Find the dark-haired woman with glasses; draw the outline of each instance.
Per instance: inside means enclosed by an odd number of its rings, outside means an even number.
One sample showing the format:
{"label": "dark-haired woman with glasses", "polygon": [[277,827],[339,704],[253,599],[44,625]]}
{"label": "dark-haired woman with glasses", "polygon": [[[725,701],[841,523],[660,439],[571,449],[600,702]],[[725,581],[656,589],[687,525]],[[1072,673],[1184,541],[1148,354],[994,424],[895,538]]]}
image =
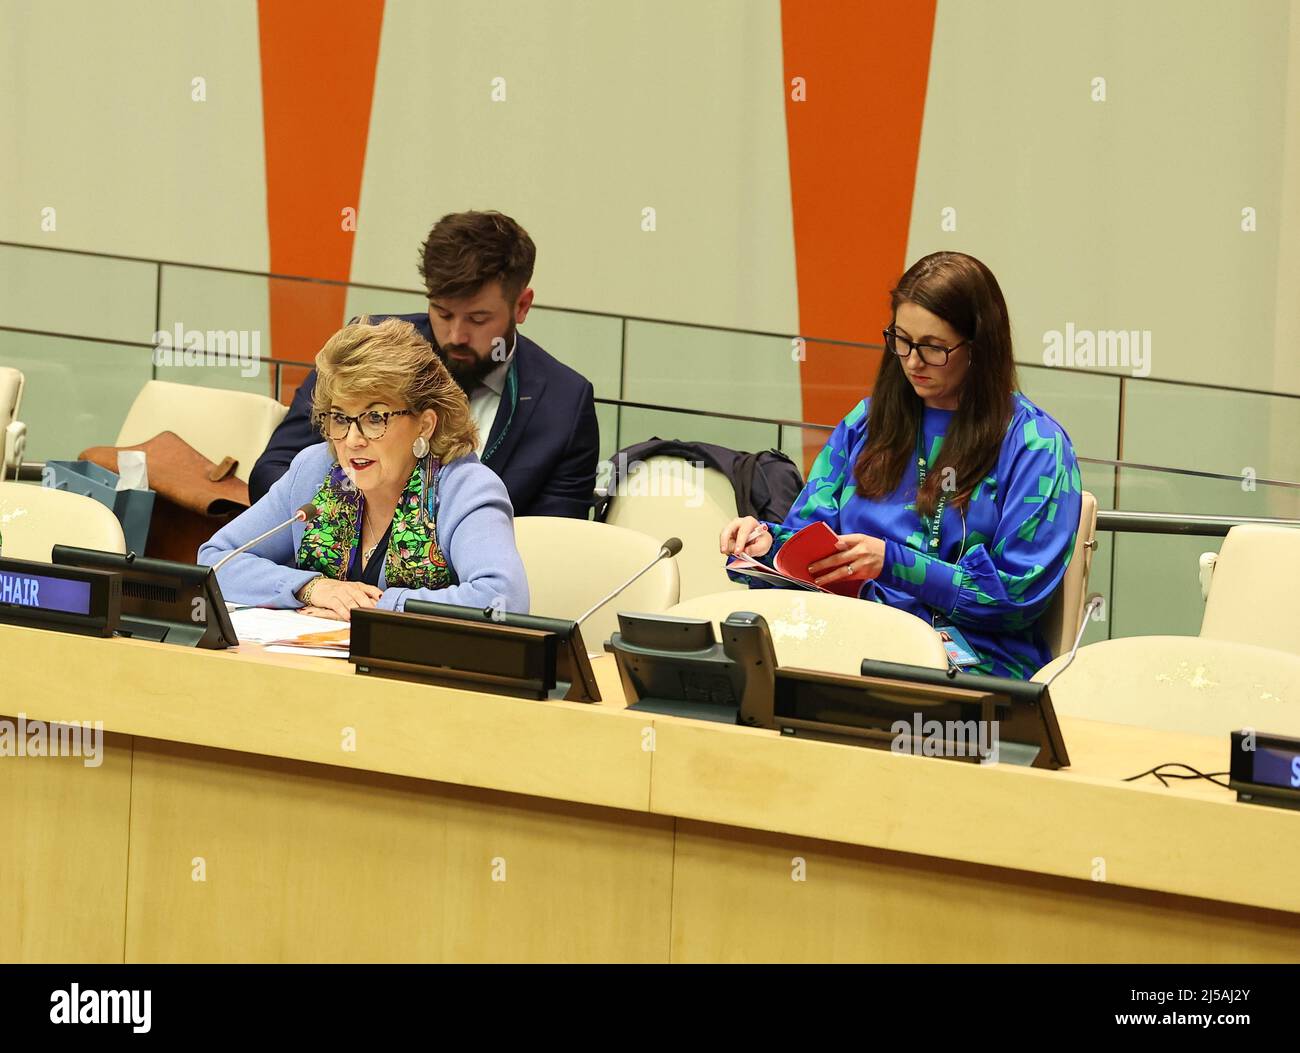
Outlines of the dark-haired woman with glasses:
{"label": "dark-haired woman with glasses", "polygon": [[[809,566],[818,585],[858,582],[858,597],[906,610],[969,644],[968,671],[1027,679],[1052,657],[1036,625],[1061,583],[1072,553],[1082,504],[1079,470],[1071,442],[1060,424],[1018,392],[1007,307],[994,275],[979,261],[962,253],[942,252],[924,257],[907,270],[891,294],[892,322],[884,333],[886,351],[870,398],[861,401],[838,426],[815,462],[806,485],[782,524],[763,524],[751,517],[736,519],[721,531],[721,552],[744,552],[769,564],[782,542],[813,521],[824,521],[839,537],[839,551]],[[733,578],[761,587],[733,571]]]}
{"label": "dark-haired woman with glasses", "polygon": [[304,609],[306,613],[346,619],[357,606],[401,610],[409,598],[527,613],[529,602],[527,580],[514,540],[512,508],[503,482],[475,456],[477,436],[465,395],[412,324],[394,318],[375,325],[364,319],[337,332],[317,355],[314,415],[325,441],[304,449],[262,499],[216,534],[199,552],[199,562],[207,566],[291,517],[305,503],[315,506],[316,518],[271,535],[221,568],[218,579],[226,599],[242,604]]}

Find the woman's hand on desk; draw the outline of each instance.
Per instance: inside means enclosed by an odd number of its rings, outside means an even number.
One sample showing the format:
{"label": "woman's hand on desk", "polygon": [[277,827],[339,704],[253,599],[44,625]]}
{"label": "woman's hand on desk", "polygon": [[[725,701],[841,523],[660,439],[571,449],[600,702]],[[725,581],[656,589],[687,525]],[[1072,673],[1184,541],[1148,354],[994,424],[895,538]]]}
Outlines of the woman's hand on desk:
{"label": "woman's hand on desk", "polygon": [[310,605],[301,609],[300,612],[326,618],[350,620],[350,611],[357,607],[375,608],[383,590],[363,582],[339,581],[327,578],[315,579],[310,592]]}
{"label": "woman's hand on desk", "polygon": [[736,518],[723,529],[720,535],[720,552],[726,555],[743,553],[756,558],[765,555],[772,547],[773,539],[766,525],[752,516]]}
{"label": "woman's hand on desk", "polygon": [[340,620],[339,614],[333,610],[312,605],[299,608],[296,613],[318,618],[330,620]]}
{"label": "woman's hand on desk", "polygon": [[808,569],[817,585],[824,586],[850,580],[866,581],[875,579],[882,572],[885,542],[881,539],[862,534],[839,535],[838,552],[810,564]]}

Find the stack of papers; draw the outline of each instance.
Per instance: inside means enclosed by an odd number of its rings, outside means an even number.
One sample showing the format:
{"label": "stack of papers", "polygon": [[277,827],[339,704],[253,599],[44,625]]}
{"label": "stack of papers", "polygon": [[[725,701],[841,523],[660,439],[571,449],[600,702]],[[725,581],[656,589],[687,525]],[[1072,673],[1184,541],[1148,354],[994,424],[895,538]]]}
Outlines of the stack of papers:
{"label": "stack of papers", "polygon": [[350,624],[345,621],[320,618],[302,614],[294,610],[249,607],[232,611],[230,615],[232,624],[241,643],[255,643],[265,645],[268,651],[330,657],[347,658],[349,653]]}

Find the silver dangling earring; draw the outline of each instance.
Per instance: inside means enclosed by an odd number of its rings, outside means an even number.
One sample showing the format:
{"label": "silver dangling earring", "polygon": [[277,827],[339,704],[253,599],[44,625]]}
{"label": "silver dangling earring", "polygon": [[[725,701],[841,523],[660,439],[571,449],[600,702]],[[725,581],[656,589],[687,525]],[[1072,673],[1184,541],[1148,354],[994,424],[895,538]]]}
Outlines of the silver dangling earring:
{"label": "silver dangling earring", "polygon": [[427,526],[429,522],[428,503],[429,477],[429,460],[430,444],[428,439],[420,434],[412,444],[411,450],[418,462],[421,478],[421,501],[420,514],[422,522]]}

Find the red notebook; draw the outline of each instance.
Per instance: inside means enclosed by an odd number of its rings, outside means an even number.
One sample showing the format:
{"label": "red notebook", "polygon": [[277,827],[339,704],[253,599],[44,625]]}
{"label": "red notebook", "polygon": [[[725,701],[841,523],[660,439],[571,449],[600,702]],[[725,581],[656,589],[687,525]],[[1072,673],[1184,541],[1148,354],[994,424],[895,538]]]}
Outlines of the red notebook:
{"label": "red notebook", "polygon": [[837,536],[823,521],[816,521],[796,532],[779,550],[773,562],[775,570],[746,555],[733,556],[726,568],[784,587],[791,585],[809,590],[856,597],[863,584],[861,579],[837,582],[825,588],[814,584],[807,566],[836,552]]}

